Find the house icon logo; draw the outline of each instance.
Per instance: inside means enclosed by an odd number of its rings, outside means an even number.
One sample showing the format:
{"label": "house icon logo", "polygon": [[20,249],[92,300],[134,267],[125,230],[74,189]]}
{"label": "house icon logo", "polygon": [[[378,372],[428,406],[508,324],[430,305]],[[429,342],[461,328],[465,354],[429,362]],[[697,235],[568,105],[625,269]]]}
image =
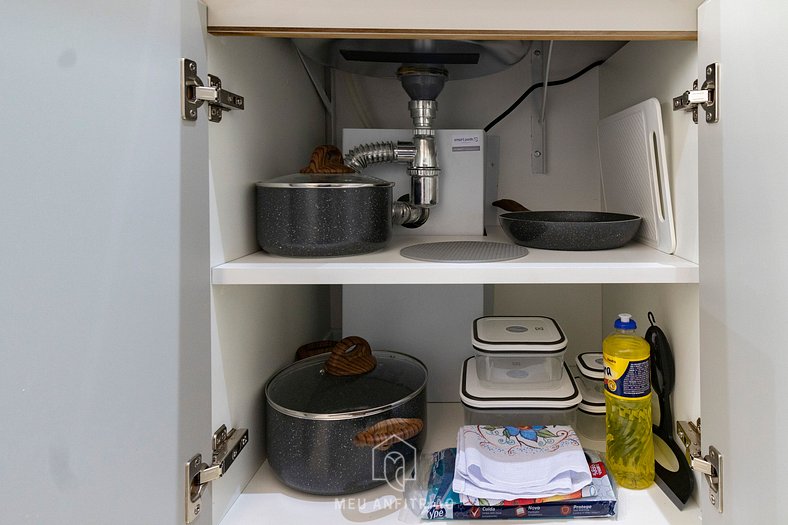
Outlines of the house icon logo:
{"label": "house icon logo", "polygon": [[372,455],[371,461],[372,475],[372,480],[386,481],[389,486],[398,491],[403,491],[407,481],[416,479],[416,474],[418,452],[416,447],[397,435],[392,435],[385,440],[373,447],[371,451]]}

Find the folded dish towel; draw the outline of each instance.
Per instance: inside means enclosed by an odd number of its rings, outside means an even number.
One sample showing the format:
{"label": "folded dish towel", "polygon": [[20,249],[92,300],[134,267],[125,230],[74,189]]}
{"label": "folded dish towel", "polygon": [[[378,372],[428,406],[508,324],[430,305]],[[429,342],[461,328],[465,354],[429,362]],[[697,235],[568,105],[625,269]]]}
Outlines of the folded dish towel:
{"label": "folded dish towel", "polygon": [[577,436],[571,426],[496,427],[490,426],[464,426],[458,431],[457,452],[453,485],[453,490],[459,494],[477,498],[494,499],[540,498],[575,492],[590,484],[592,479],[584,453]]}

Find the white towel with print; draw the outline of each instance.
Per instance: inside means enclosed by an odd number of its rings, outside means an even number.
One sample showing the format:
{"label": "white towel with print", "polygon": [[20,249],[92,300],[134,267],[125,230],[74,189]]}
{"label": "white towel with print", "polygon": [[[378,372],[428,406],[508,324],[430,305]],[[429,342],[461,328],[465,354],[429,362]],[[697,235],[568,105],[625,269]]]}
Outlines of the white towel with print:
{"label": "white towel with print", "polygon": [[458,433],[456,459],[453,490],[459,494],[486,499],[540,498],[575,492],[591,483],[591,474],[579,439],[571,426],[496,427],[479,425],[461,427]]}

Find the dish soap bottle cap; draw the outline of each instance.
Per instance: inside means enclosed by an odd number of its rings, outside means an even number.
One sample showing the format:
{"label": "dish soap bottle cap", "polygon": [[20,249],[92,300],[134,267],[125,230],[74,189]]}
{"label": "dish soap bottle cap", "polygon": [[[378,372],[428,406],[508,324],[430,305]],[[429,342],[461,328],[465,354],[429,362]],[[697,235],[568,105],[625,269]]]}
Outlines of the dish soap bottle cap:
{"label": "dish soap bottle cap", "polygon": [[630,314],[626,313],[621,313],[618,317],[613,326],[617,329],[629,330],[633,330],[637,328],[637,324]]}

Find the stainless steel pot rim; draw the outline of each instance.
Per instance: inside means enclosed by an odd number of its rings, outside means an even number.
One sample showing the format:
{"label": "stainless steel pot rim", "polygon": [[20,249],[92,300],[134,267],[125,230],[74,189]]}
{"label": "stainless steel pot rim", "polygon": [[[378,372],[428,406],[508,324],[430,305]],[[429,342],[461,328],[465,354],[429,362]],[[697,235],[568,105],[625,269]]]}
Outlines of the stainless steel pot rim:
{"label": "stainless steel pot rim", "polygon": [[385,357],[404,358],[410,360],[419,366],[424,371],[424,379],[420,386],[408,395],[394,402],[389,404],[362,410],[326,414],[306,412],[288,409],[270,400],[269,387],[272,381],[283,371],[298,363],[306,363],[327,359],[325,354],[314,356],[285,366],[278,370],[268,381],[265,386],[266,403],[272,408],[285,415],[301,419],[312,420],[331,421],[357,419],[380,414],[405,404],[418,396],[426,388],[428,372],[422,361],[410,355],[399,352],[389,351],[376,351],[372,353],[377,357]]}
{"label": "stainless steel pot rim", "polygon": [[318,188],[341,189],[355,188],[378,187],[393,187],[395,183],[391,182],[382,181],[382,183],[366,182],[367,183],[357,182],[340,182],[288,183],[283,182],[279,183],[271,182],[272,183],[260,182],[256,183],[258,187],[275,188]]}
{"label": "stainless steel pot rim", "polygon": [[284,176],[265,181],[258,181],[255,186],[265,188],[334,188],[339,189],[356,188],[379,187],[387,188],[395,186],[393,182],[369,176],[353,174],[302,174],[298,173]]}

